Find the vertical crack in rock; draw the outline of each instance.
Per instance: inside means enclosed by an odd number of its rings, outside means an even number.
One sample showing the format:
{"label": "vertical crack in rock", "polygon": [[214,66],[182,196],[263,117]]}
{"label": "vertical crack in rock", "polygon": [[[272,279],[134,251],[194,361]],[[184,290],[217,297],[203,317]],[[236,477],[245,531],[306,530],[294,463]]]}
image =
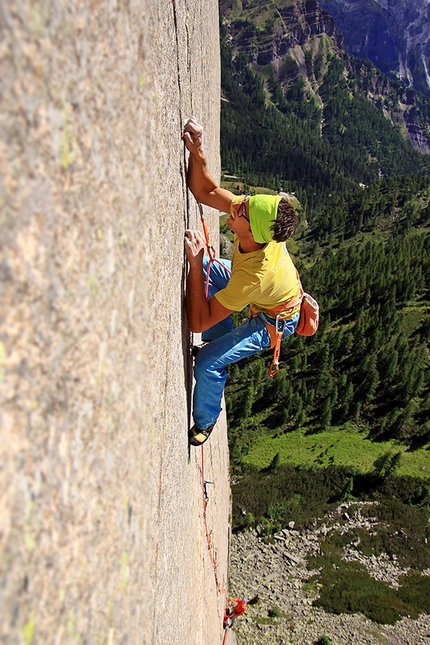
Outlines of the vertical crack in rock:
{"label": "vertical crack in rock", "polygon": [[[190,350],[192,343],[193,335],[188,329],[184,307],[183,308],[183,316],[184,322],[182,335],[183,339],[184,366],[185,374],[184,376],[187,393],[187,413],[188,421],[187,426],[190,427],[191,421],[191,404],[193,380],[193,364]],[[176,0],[171,0],[172,4],[176,50],[177,79],[179,99],[179,118],[180,128],[182,129],[184,125],[184,116],[182,111],[183,101],[183,95],[181,79],[180,45],[179,38],[179,30]],[[186,155],[186,148],[184,143],[183,148],[183,156],[180,168],[181,182],[183,194],[184,214],[184,231],[188,229],[190,225],[190,199],[186,181],[187,168]],[[190,48],[188,24],[188,12],[185,11],[186,56],[190,86],[192,86],[191,77],[191,69]],[[182,274],[182,292],[184,295],[186,290],[187,268],[186,257],[184,250],[183,259],[184,268]],[[191,90],[190,94],[191,112],[193,104],[193,93]]]}
{"label": "vertical crack in rock", "polygon": [[[175,36],[176,52],[177,74],[177,80],[179,99],[179,104],[178,108],[179,112],[179,120],[180,128],[182,128],[184,124],[183,111],[182,113],[183,97],[181,78],[180,51],[178,24],[178,20],[176,4],[176,0],[171,0],[173,12],[174,30]],[[186,185],[186,160],[185,145],[184,150],[183,163],[181,163],[180,172],[181,176],[185,207],[184,218],[184,223],[186,229],[189,225],[189,210],[188,193]],[[187,58],[188,56],[188,44],[187,46]]]}

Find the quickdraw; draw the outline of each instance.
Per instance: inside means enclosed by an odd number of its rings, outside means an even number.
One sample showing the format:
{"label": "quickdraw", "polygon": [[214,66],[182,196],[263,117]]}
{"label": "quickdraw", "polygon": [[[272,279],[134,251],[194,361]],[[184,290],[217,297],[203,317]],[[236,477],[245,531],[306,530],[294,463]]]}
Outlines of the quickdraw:
{"label": "quickdraw", "polygon": [[[274,324],[265,321],[266,328],[269,334],[271,343],[269,348],[274,348],[273,358],[268,371],[268,377],[271,378],[275,376],[279,370],[280,348],[286,320],[291,318],[303,300],[304,293],[297,271],[297,276],[299,289],[298,294],[275,308],[267,311],[271,318],[275,320]],[[254,317],[258,314],[251,309],[251,313]]]}
{"label": "quickdraw", "polygon": [[[285,320],[281,320],[280,315],[277,315],[275,321],[275,326],[274,326],[276,337],[275,335],[275,340],[273,358],[268,371],[268,377],[271,378],[276,375],[279,370],[279,362],[281,343],[284,330],[285,326]],[[279,330],[279,325],[280,321],[282,324]]]}

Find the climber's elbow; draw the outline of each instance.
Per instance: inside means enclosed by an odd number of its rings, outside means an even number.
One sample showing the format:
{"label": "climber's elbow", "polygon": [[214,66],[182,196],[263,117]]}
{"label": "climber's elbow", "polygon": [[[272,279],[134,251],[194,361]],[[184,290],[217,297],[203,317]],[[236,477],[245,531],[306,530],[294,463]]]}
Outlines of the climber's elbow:
{"label": "climber's elbow", "polygon": [[194,333],[201,333],[206,331],[213,326],[228,317],[233,312],[220,304],[215,296],[212,296],[207,302],[207,308],[190,311],[187,312],[189,329]]}

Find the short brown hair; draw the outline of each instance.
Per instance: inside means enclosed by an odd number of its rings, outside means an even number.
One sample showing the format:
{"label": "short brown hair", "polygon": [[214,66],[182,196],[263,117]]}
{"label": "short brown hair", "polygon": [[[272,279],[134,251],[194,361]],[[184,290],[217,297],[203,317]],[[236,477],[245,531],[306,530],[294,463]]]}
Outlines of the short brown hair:
{"label": "short brown hair", "polygon": [[271,228],[274,231],[273,240],[279,242],[284,242],[292,235],[299,220],[299,218],[295,210],[290,201],[285,198],[282,198],[278,205],[276,221]]}

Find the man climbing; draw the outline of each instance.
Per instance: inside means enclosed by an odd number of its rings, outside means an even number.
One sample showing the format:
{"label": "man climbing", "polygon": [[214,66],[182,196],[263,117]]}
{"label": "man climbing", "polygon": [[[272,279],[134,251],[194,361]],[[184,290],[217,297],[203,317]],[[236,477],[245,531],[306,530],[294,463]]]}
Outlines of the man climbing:
{"label": "man climbing", "polygon": [[248,602],[246,598],[234,598],[230,600],[229,605],[224,620],[224,627],[225,629],[233,627],[237,617],[244,615],[246,611]]}
{"label": "man climbing", "polygon": [[[205,283],[209,259],[204,256],[205,238],[201,231],[187,230],[185,236],[185,250],[189,265],[186,298],[186,309],[190,331],[203,332],[202,339],[209,342],[201,348],[196,357],[194,374],[196,380],[193,403],[194,426],[189,430],[189,444],[196,446],[202,445],[210,436],[221,410],[221,401],[226,379],[226,366],[273,346],[276,333],[283,339],[293,334],[299,318],[300,302],[298,296],[300,289],[299,277],[284,243],[291,235],[299,219],[287,197],[265,195],[237,196],[217,184],[208,171],[202,144],[203,129],[193,116],[185,123],[183,139],[189,152],[187,184],[197,201],[229,214],[227,225],[235,235],[232,261],[225,260],[210,264],[208,299],[205,295]],[[234,330],[230,316],[233,311],[240,311],[250,304],[252,317]],[[278,313],[281,320],[275,330]]]}

